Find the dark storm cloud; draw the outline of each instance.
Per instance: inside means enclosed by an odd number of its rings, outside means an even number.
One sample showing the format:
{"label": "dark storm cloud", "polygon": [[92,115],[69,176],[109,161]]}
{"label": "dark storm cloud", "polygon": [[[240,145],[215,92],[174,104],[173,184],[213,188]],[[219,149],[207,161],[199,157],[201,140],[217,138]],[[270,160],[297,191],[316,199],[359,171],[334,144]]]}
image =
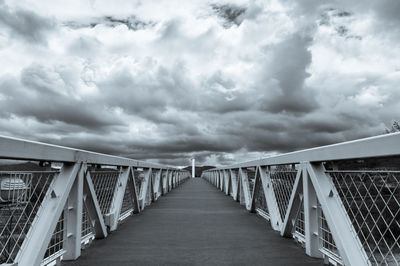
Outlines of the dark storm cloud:
{"label": "dark storm cloud", "polygon": [[224,20],[223,25],[225,28],[229,28],[235,24],[235,25],[239,26],[243,21],[245,12],[246,12],[246,8],[245,7],[241,7],[233,4],[211,4],[211,7],[216,14]]}
{"label": "dark storm cloud", "polygon": [[[309,112],[316,108],[317,104],[311,91],[304,87],[305,79],[311,75],[306,71],[311,62],[312,57],[309,48],[312,42],[312,36],[295,34],[277,45],[265,47],[266,52],[272,55],[271,61],[265,68],[265,72],[264,77],[275,79],[278,83],[275,92],[265,96],[265,104],[264,109],[275,113],[284,112],[294,112],[296,113]],[[261,81],[259,86],[266,83]],[[263,90],[267,91],[268,87]]]}
{"label": "dark storm cloud", "polygon": [[75,29],[86,28],[93,28],[98,25],[102,25],[108,27],[114,28],[120,25],[124,25],[130,30],[134,31],[141,30],[145,29],[149,27],[152,27],[157,23],[153,22],[148,22],[141,20],[134,15],[130,15],[132,16],[123,17],[107,16],[94,18],[84,21],[68,21],[62,24],[68,27]]}
{"label": "dark storm cloud", "polygon": [[56,23],[51,19],[40,16],[31,11],[27,10],[20,9],[14,10],[10,9],[3,1],[0,1],[0,26],[4,27],[9,31],[11,36],[14,36],[22,39],[28,42],[35,43],[46,43],[47,34],[51,31],[55,29]]}
{"label": "dark storm cloud", "polygon": [[[158,67],[154,73],[142,73],[138,74],[132,73],[130,69],[126,68],[118,70],[112,74],[111,78],[97,84],[102,91],[101,101],[112,107],[121,107],[127,114],[134,114],[157,122],[161,122],[163,113],[166,109],[168,104],[172,101],[180,98],[175,94],[179,93],[179,86],[180,82],[183,77],[172,72],[162,67]],[[120,93],[116,93],[115,88],[118,88]]]}
{"label": "dark storm cloud", "polygon": [[39,65],[32,65],[21,72],[21,82],[13,78],[4,78],[0,83],[0,90],[7,99],[0,107],[0,112],[4,115],[16,115],[24,117],[32,117],[42,122],[47,123],[62,122],[67,124],[74,125],[89,129],[104,130],[104,127],[121,124],[121,120],[105,111],[101,103],[98,107],[95,102],[86,101],[84,102],[64,93],[69,90],[65,88],[69,86],[75,86],[78,84],[67,84],[72,81],[65,80],[61,73],[47,69]]}

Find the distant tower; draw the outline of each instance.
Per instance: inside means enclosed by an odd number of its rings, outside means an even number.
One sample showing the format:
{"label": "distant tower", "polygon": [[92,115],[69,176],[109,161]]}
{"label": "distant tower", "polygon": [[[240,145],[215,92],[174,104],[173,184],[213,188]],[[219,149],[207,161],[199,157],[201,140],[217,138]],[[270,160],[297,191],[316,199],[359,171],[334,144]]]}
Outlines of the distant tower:
{"label": "distant tower", "polygon": [[192,158],[192,178],[195,178],[195,160],[196,159]]}

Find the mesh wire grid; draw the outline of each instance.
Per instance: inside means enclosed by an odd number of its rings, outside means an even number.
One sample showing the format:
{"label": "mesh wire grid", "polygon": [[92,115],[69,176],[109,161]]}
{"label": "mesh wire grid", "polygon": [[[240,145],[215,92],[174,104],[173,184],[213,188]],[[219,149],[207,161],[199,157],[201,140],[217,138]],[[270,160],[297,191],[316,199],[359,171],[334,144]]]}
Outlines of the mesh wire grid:
{"label": "mesh wire grid", "polygon": [[340,261],[341,259],[338,250],[327,222],[320,205],[318,203],[318,210],[319,216],[318,214],[319,222],[319,233],[320,249],[327,251],[329,252],[327,253],[333,254],[336,259],[337,257]]}
{"label": "mesh wire grid", "polygon": [[63,211],[56,225],[56,227],[53,233],[49,244],[47,248],[45,253],[44,258],[45,259],[53,255],[62,250],[63,250],[64,237],[65,221],[64,213]]}
{"label": "mesh wire grid", "polygon": [[57,172],[53,171],[45,171],[41,172],[0,172],[1,187],[0,206],[0,263],[13,263],[14,260],[35,218],[45,196],[49,186]]}
{"label": "mesh wire grid", "polygon": [[262,186],[260,177],[256,177],[258,178],[257,182],[259,182],[259,184],[255,189],[254,198],[255,196],[255,208],[261,210],[266,213],[269,214],[263,187]]}
{"label": "mesh wire grid", "polygon": [[400,171],[326,171],[331,176],[346,211],[364,249],[372,265],[400,265]]}
{"label": "mesh wire grid", "polygon": [[290,198],[297,172],[296,170],[281,170],[275,169],[277,170],[271,171],[270,176],[275,196],[278,206],[280,214],[282,220],[284,220],[286,212]]}
{"label": "mesh wire grid", "polygon": [[304,212],[304,204],[301,204],[301,209],[296,221],[295,227],[295,231],[299,234],[303,236],[305,235],[305,229]]}
{"label": "mesh wire grid", "polygon": [[131,191],[130,186],[127,185],[125,191],[121,208],[120,216],[122,216],[126,213],[130,211],[134,210],[134,206],[132,202],[132,197],[133,193]]}
{"label": "mesh wire grid", "polygon": [[107,214],[110,210],[112,204],[115,188],[117,184],[120,172],[118,171],[90,171],[90,175],[92,179],[94,186],[95,191],[100,207],[101,211],[103,215]]}
{"label": "mesh wire grid", "polygon": [[87,209],[87,205],[86,207],[85,201],[83,201],[82,212],[82,222],[81,237],[82,239],[91,234],[95,232],[94,231]]}
{"label": "mesh wire grid", "polygon": [[254,192],[253,191],[254,186],[255,182],[255,168],[249,168],[245,169],[247,170],[247,175],[249,186],[250,193]]}

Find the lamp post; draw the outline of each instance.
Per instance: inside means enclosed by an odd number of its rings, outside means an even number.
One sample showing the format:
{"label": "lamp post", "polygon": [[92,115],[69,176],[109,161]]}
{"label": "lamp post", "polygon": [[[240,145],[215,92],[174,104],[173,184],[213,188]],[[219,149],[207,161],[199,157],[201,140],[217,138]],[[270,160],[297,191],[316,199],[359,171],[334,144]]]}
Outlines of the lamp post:
{"label": "lamp post", "polygon": [[192,178],[195,178],[195,158],[192,158]]}

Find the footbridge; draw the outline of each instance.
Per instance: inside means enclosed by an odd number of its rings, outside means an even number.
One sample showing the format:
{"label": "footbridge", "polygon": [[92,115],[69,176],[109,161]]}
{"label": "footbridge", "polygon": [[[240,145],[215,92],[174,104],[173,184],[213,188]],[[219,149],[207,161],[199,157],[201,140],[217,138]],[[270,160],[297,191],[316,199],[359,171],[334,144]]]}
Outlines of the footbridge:
{"label": "footbridge", "polygon": [[[18,166],[0,171],[0,263],[6,265],[238,265],[400,265],[400,134],[388,134],[380,136],[300,151],[203,171],[201,178],[190,178],[190,173],[179,168],[131,159],[7,137],[0,137],[0,157],[5,164]],[[37,162],[35,169],[17,165],[21,162]]]}

